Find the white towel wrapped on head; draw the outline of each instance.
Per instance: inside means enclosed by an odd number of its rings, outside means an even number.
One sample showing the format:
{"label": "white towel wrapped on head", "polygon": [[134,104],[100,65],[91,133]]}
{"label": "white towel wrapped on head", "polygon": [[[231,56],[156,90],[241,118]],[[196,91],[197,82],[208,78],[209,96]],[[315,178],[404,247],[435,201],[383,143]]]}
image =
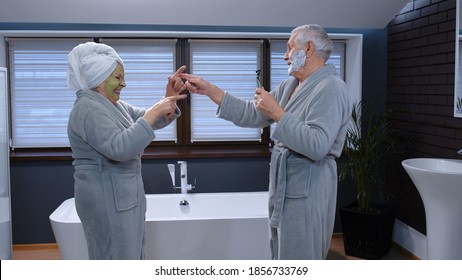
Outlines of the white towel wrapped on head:
{"label": "white towel wrapped on head", "polygon": [[88,42],[77,46],[69,53],[68,60],[68,87],[75,90],[81,90],[94,89],[104,81],[115,69],[118,61],[123,67],[123,61],[112,47],[100,43]]}

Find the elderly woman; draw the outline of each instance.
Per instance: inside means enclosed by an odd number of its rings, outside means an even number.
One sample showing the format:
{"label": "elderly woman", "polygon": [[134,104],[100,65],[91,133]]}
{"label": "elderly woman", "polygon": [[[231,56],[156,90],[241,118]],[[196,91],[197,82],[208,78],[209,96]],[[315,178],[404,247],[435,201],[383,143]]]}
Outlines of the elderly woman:
{"label": "elderly woman", "polygon": [[74,176],[75,184],[74,188],[76,208],[84,230],[90,259],[143,259],[145,242],[145,221],[146,201],[141,172],[141,156],[145,147],[155,138],[154,130],[163,128],[179,117],[180,112],[176,104],[177,100],[183,99],[187,96],[178,94],[185,89],[179,74],[187,67],[182,67],[172,76],[168,78],[165,97],[148,109],[137,108],[119,99],[122,89],[126,86],[124,78],[124,63],[112,47],[102,44],[89,42],[75,47],[70,53],[68,59],[68,84],[70,88],[77,90],[77,98],[70,116],[68,126],[68,135],[73,154]]}

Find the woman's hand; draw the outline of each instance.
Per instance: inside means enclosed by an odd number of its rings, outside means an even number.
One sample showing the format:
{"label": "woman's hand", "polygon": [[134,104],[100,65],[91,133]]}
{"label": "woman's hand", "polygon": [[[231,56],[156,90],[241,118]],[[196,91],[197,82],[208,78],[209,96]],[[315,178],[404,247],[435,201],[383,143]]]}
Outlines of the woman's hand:
{"label": "woman's hand", "polygon": [[183,94],[184,95],[176,95],[162,98],[158,103],[154,104],[151,108],[147,110],[143,117],[153,128],[157,119],[164,116],[170,119],[174,114],[177,107],[176,105],[176,101],[187,98],[187,95]]}
{"label": "woman's hand", "polygon": [[166,92],[165,97],[175,96],[180,94],[182,91],[186,89],[185,85],[181,78],[180,74],[184,72],[186,68],[187,67],[183,65],[171,76],[168,77],[168,82],[166,88]]}

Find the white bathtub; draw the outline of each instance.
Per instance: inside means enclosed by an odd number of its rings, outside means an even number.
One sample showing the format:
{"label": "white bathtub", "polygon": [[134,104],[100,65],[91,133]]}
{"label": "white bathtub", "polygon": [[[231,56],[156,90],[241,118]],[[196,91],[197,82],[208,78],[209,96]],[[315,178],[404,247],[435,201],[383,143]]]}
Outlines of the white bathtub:
{"label": "white bathtub", "polygon": [[[239,193],[228,193],[178,194],[146,194],[147,200],[146,227],[146,259],[160,259],[164,260],[181,259],[270,259],[268,217],[267,202],[268,192],[241,192]],[[74,199],[70,198],[63,202],[50,216],[51,225],[61,254],[64,259],[88,259],[85,240],[82,228],[74,206]],[[186,200],[188,205],[180,205],[181,200]]]}

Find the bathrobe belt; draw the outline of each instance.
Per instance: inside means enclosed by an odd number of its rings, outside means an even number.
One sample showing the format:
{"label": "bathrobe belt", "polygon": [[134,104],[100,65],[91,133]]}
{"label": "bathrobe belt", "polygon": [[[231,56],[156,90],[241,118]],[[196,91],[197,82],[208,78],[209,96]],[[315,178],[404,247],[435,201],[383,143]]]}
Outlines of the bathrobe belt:
{"label": "bathrobe belt", "polygon": [[277,228],[279,224],[279,220],[282,213],[286,190],[286,166],[287,158],[290,153],[289,149],[275,145],[273,148],[273,153],[277,153],[274,162],[272,160],[271,165],[276,164],[277,172],[271,172],[271,176],[270,181],[274,186],[274,192],[275,193],[271,194],[269,204],[273,206],[273,210],[271,214],[270,221],[270,227]]}
{"label": "bathrobe belt", "polygon": [[141,170],[141,164],[140,160],[136,159],[131,160],[124,162],[112,162],[99,158],[94,159],[76,159],[73,163],[75,170],[93,170],[98,172],[109,171],[121,173],[132,173],[135,171]]}
{"label": "bathrobe belt", "polygon": [[[287,148],[276,144],[273,148],[273,153],[277,153],[273,159],[275,160],[270,163],[272,164],[276,164],[277,172],[272,172],[271,175],[270,182],[273,182],[274,186],[274,192],[275,193],[271,194],[269,204],[273,206],[273,210],[271,214],[270,221],[270,226],[274,228],[278,227],[283,210],[285,198],[287,183],[287,157],[291,154],[301,157],[306,157]],[[324,158],[335,160],[336,159],[333,155],[328,155]]]}

